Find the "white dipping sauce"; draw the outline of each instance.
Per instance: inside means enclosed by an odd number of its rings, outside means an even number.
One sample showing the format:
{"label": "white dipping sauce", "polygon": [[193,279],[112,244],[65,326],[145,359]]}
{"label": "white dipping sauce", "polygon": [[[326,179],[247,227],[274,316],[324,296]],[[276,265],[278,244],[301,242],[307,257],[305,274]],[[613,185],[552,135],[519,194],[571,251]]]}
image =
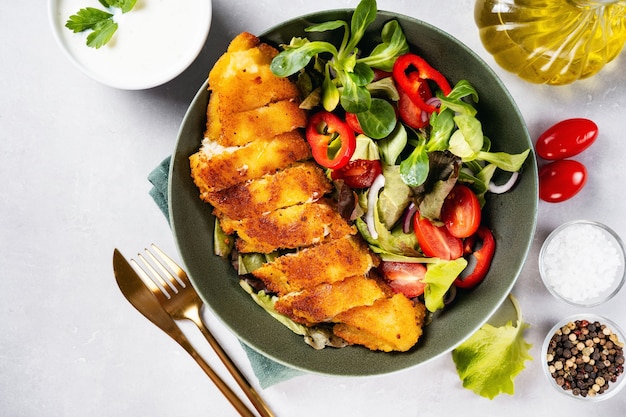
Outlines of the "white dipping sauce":
{"label": "white dipping sauce", "polygon": [[75,33],[65,27],[67,20],[82,8],[91,7],[106,10],[97,0],[57,0],[50,3],[50,10],[53,28],[60,42],[75,63],[91,77],[105,84],[122,89],[142,89],[149,88],[165,83],[178,75],[192,63],[204,45],[209,30],[212,13],[211,0],[139,0],[131,11],[124,13],[113,7],[110,12],[114,13],[114,21],[118,23],[118,29],[108,43],[98,49],[86,46],[86,39],[91,30]]}
{"label": "white dipping sauce", "polygon": [[595,305],[613,293],[619,286],[624,273],[624,253],[620,242],[611,232],[601,225],[591,222],[573,222],[563,226],[555,231],[545,242],[541,255],[541,273],[547,287],[568,301],[575,303]]}

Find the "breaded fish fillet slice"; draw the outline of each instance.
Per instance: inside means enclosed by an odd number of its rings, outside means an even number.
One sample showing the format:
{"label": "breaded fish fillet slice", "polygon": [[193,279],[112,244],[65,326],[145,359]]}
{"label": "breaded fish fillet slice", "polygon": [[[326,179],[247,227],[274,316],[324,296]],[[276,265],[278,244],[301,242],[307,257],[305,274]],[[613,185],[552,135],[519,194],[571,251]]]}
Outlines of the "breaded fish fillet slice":
{"label": "breaded fish fillet slice", "polygon": [[309,146],[298,130],[267,139],[262,139],[255,141],[244,147],[236,148],[222,148],[217,145],[218,149],[217,153],[212,154],[214,143],[206,142],[201,150],[190,156],[191,175],[201,194],[227,188],[239,183],[261,177],[287,167],[295,162],[309,159],[311,155]]}
{"label": "breaded fish fillet slice", "polygon": [[350,225],[342,218],[333,205],[322,201],[306,203],[276,210],[258,217],[248,218],[240,220],[233,220],[225,217],[220,219],[220,224],[225,233],[230,234],[237,233],[236,248],[242,253],[258,252],[263,253],[270,253],[280,249],[294,249],[313,245],[328,239],[335,239],[356,233],[356,228]]}
{"label": "breaded fish fillet slice", "polygon": [[211,85],[217,85],[221,80],[235,76],[240,71],[250,68],[252,74],[256,74],[258,66],[269,66],[273,58],[278,54],[277,50],[269,45],[261,43],[260,39],[256,36],[247,32],[242,32],[231,41],[225,53],[219,57],[209,73],[208,79],[211,90]]}
{"label": "breaded fish fillet slice", "polygon": [[377,300],[386,297],[385,293],[376,280],[361,276],[352,276],[338,282],[320,284],[311,289],[296,293],[291,293],[279,298],[275,304],[276,310],[298,322],[309,325],[330,321],[339,314],[352,308],[360,306],[371,305]]}
{"label": "breaded fish fillet slice", "polygon": [[282,100],[251,110],[235,113],[229,113],[218,105],[219,95],[215,94],[210,101],[208,109],[207,130],[205,137],[215,141],[224,146],[242,146],[258,138],[273,137],[286,132],[305,127],[307,119],[305,111],[299,108],[298,102],[293,100]]}
{"label": "breaded fish fillet slice", "polygon": [[312,288],[323,283],[331,284],[342,280],[349,276],[364,275],[373,267],[378,265],[378,258],[373,255],[365,243],[358,236],[345,236],[345,237],[300,250],[294,253],[281,256],[274,261],[266,264],[254,271],[253,275],[262,280],[270,290],[280,295]]}
{"label": "breaded fish fillet slice", "polygon": [[402,294],[397,294],[392,297],[380,299],[370,306],[357,307],[337,315],[334,320],[337,324],[333,328],[334,334],[353,344],[363,345],[371,350],[379,350],[387,352],[394,351],[407,351],[416,344],[422,333],[422,326],[425,314],[425,309],[423,304],[416,305]]}
{"label": "breaded fish fillet slice", "polygon": [[234,220],[239,220],[250,217],[257,217],[274,210],[306,202],[317,201],[332,190],[332,185],[322,170],[314,162],[299,162],[274,174],[269,174],[257,179],[237,184],[226,189],[201,195],[202,200],[210,203],[214,208],[214,214],[218,217],[227,217]]}
{"label": "breaded fish fillet slice", "polygon": [[232,39],[227,49],[227,52],[231,52],[242,51],[253,48],[257,46],[261,43],[258,37],[248,32],[242,32]]}
{"label": "breaded fish fillet slice", "polygon": [[237,36],[231,43],[227,52],[220,57],[209,74],[209,90],[220,95],[219,104],[232,113],[249,110],[264,106],[269,103],[287,99],[294,99],[299,97],[298,87],[287,78],[278,77],[271,72],[270,65],[272,60],[279,52],[270,45],[259,43],[252,47],[258,40],[248,33],[244,33]]}
{"label": "breaded fish fillet slice", "polygon": [[283,100],[299,100],[300,98],[296,85],[286,78],[278,78],[273,75],[268,67],[258,67],[257,74],[253,77],[242,70],[239,74],[223,81],[223,84],[213,85],[211,88],[213,92],[219,94],[218,104],[220,113],[235,113],[255,109],[266,105],[273,102],[277,102]]}

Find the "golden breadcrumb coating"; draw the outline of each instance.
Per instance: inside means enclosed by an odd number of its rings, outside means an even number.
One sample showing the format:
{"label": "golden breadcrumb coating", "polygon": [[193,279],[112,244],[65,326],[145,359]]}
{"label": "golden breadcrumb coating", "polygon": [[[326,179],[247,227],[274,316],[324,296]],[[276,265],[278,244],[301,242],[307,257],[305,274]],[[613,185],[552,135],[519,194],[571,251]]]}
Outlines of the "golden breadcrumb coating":
{"label": "golden breadcrumb coating", "polygon": [[392,297],[379,299],[373,305],[356,307],[340,314],[333,320],[337,322],[333,329],[334,334],[353,344],[363,345],[371,350],[392,351],[407,351],[415,345],[422,333],[422,326],[425,314],[425,306],[421,303],[416,304],[401,294],[397,294]]}
{"label": "golden breadcrumb coating", "polygon": [[378,264],[378,258],[370,252],[367,246],[358,236],[347,236],[301,250],[294,253],[284,255],[254,271],[253,275],[262,280],[270,290],[282,295],[292,292],[314,287],[323,283],[332,283],[340,281],[349,276],[364,275],[373,267]]}
{"label": "golden breadcrumb coating", "polygon": [[[219,120],[219,123],[208,123],[206,137],[224,146],[242,146],[260,138],[270,138],[300,128],[304,128],[306,124],[306,112],[299,108],[299,103],[291,100],[282,100],[251,110],[230,114],[219,114],[220,108],[216,109],[210,120]],[[210,107],[209,112],[213,112]]]}
{"label": "golden breadcrumb coating", "polygon": [[329,322],[339,314],[352,308],[367,305],[371,305],[377,300],[383,298],[386,294],[376,280],[361,275],[346,278],[333,284],[327,283],[320,284],[310,289],[295,293],[291,293],[279,298],[275,305],[277,311],[288,316],[297,322],[308,325],[312,325],[323,322]]}
{"label": "golden breadcrumb coating", "polygon": [[237,36],[231,43],[226,53],[220,57],[209,74],[209,89],[214,93],[219,94],[219,104],[234,113],[258,108],[274,102],[299,98],[299,92],[296,85],[286,78],[278,77],[271,72],[270,65],[272,60],[279,52],[270,45],[259,43],[254,35],[245,33]]}
{"label": "golden breadcrumb coating", "polygon": [[299,131],[293,131],[268,139],[263,139],[255,141],[243,147],[223,150],[210,156],[210,150],[203,149],[194,154],[190,158],[191,169],[194,180],[201,193],[216,191],[227,188],[242,182],[258,178],[287,167],[295,162],[309,159],[311,155],[310,148]]}
{"label": "golden breadcrumb coating", "polygon": [[266,175],[258,179],[247,181],[219,191],[202,194],[200,198],[214,206],[214,214],[218,217],[226,217],[237,220],[250,217],[257,217],[274,210],[306,202],[312,202],[318,200],[331,191],[332,185],[324,173],[315,163],[309,161],[297,163],[273,174]]}
{"label": "golden breadcrumb coating", "polygon": [[227,53],[232,52],[242,51],[253,48],[257,46],[261,43],[260,39],[256,36],[250,33],[246,32],[242,32],[235,37],[230,43],[227,49]]}
{"label": "golden breadcrumb coating", "polygon": [[248,218],[240,220],[233,220],[225,217],[220,219],[220,225],[226,234],[238,233],[235,243],[237,250],[243,253],[270,253],[280,249],[294,249],[313,245],[331,239],[335,239],[356,233],[356,228],[350,225],[343,219],[332,205],[325,201],[311,202],[279,209],[255,218]]}

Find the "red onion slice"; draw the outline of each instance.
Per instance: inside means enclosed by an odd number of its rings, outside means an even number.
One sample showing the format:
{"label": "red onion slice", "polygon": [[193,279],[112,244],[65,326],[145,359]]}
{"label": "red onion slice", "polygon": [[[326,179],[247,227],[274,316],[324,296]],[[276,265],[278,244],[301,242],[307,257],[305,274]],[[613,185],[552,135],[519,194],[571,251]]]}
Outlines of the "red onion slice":
{"label": "red onion slice", "polygon": [[441,102],[440,98],[439,98],[435,96],[429,98],[424,102],[428,105],[436,107],[440,107],[441,106]]}
{"label": "red onion slice", "polygon": [[412,221],[414,216],[417,211],[418,207],[417,206],[414,202],[411,202],[407,209],[405,211],[403,218],[403,232],[406,233],[410,233],[412,228]]}
{"label": "red onion slice", "polygon": [[519,173],[517,172],[513,172],[511,176],[507,182],[501,185],[496,185],[495,183],[491,182],[489,183],[488,190],[493,193],[496,194],[501,194],[506,192],[510,190],[515,184],[519,175]]}
{"label": "red onion slice", "polygon": [[368,197],[367,212],[365,215],[365,219],[369,234],[374,239],[378,239],[378,234],[376,230],[374,216],[374,210],[378,209],[376,208],[378,197],[379,191],[384,187],[385,183],[385,177],[381,174],[379,174],[374,181],[371,186],[368,192]]}

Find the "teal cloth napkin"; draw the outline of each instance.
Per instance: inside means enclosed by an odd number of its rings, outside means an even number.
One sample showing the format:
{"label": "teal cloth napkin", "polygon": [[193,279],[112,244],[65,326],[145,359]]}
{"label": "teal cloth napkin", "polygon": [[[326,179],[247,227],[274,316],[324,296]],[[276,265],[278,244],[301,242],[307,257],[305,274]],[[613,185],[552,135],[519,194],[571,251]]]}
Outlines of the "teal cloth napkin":
{"label": "teal cloth napkin", "polygon": [[[245,344],[241,343],[250,361],[253,371],[259,382],[260,387],[264,389],[280,382],[290,379],[303,373],[302,371],[282,365],[268,358],[249,347]],[[149,193],[157,205],[161,210],[169,223],[168,192],[169,171],[171,156],[165,159],[148,175],[148,179],[152,185]]]}

